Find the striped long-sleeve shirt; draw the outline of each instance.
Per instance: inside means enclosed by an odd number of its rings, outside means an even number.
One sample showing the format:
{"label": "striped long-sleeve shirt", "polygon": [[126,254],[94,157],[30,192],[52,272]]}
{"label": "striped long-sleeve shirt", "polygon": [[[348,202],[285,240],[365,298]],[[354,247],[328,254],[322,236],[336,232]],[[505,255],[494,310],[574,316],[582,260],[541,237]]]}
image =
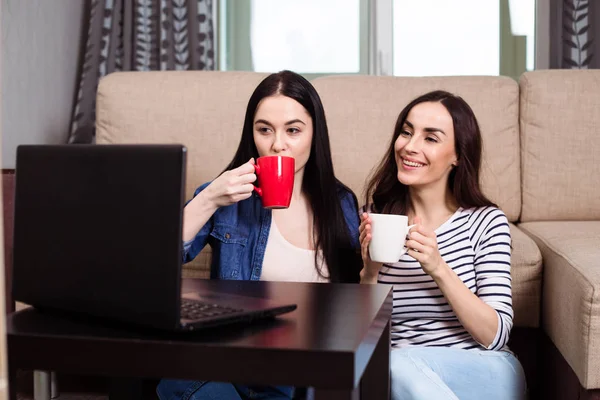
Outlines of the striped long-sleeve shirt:
{"label": "striped long-sleeve shirt", "polygon": [[[473,209],[458,209],[453,216],[435,231],[441,256],[470,290],[496,311],[498,322],[498,330],[496,336],[487,349],[498,350],[505,348],[513,322],[510,267],[511,255],[511,238],[507,218],[501,210],[493,207],[484,207]],[[432,278],[424,272],[419,263],[406,253],[397,263],[385,264],[380,271],[378,279],[379,283],[394,284],[394,293],[392,323],[392,346],[399,347],[415,345],[426,346],[441,346],[470,349],[483,347],[463,327],[444,296]]]}

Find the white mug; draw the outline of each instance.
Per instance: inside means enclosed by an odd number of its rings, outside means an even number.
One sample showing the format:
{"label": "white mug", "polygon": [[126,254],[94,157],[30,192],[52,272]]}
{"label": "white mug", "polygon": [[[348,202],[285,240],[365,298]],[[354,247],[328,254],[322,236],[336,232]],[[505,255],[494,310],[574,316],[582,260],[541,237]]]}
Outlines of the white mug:
{"label": "white mug", "polygon": [[398,262],[400,258],[407,250],[405,246],[406,238],[409,230],[416,225],[408,225],[408,217],[403,215],[382,214],[368,213],[371,220],[371,240],[369,244],[370,259],[377,262],[390,263]]}

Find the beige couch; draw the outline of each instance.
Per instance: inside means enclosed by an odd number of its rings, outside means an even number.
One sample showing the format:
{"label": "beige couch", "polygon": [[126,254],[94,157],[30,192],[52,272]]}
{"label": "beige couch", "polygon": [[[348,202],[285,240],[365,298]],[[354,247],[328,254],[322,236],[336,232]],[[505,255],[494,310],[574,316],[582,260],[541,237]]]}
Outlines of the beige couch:
{"label": "beige couch", "polygon": [[[471,105],[478,118],[484,138],[483,186],[485,193],[503,209],[510,220],[513,242],[513,294],[516,330],[541,327],[574,372],[587,397],[600,394],[600,374],[600,209],[600,71],[537,71],[523,75],[519,83],[504,77],[459,77],[413,78],[360,76],[333,76],[317,78],[313,82],[323,101],[329,126],[336,174],[361,197],[366,177],[389,143],[397,114],[411,99],[430,90],[443,89],[459,94]],[[111,74],[100,82],[97,103],[97,143],[184,143],[188,148],[187,195],[200,184],[215,177],[233,156],[240,136],[246,104],[250,94],[265,74],[241,72],[144,72]],[[546,363],[539,351],[538,335],[524,344],[533,351],[527,356],[529,384],[536,385],[538,373]],[[185,266],[184,276],[207,277],[210,254],[208,249],[195,261]]]}

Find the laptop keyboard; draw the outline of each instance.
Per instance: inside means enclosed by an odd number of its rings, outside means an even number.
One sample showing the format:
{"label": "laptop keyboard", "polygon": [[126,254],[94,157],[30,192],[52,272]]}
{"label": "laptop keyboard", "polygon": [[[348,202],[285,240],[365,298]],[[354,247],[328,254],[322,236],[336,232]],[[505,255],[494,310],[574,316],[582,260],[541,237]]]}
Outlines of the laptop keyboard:
{"label": "laptop keyboard", "polygon": [[181,318],[184,319],[195,320],[235,313],[243,311],[244,310],[232,308],[222,305],[207,303],[195,300],[187,299],[181,299]]}

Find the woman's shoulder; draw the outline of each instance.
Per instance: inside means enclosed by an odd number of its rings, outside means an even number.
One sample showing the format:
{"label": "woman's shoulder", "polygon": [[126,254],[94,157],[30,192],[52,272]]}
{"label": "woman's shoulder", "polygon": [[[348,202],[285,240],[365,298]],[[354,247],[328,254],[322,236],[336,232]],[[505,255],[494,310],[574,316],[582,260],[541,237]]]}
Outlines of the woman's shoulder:
{"label": "woman's shoulder", "polygon": [[463,209],[461,216],[467,224],[470,233],[470,237],[477,242],[479,237],[486,237],[490,235],[494,235],[500,233],[506,234],[510,236],[510,229],[509,222],[504,212],[496,206],[486,206],[484,207],[476,207]]}
{"label": "woman's shoulder", "polygon": [[473,221],[485,219],[490,219],[498,218],[507,219],[505,213],[499,208],[495,206],[483,206],[481,207],[459,208],[459,212],[460,216],[465,216]]}
{"label": "woman's shoulder", "polygon": [[[247,215],[251,214],[250,209],[255,209],[258,201],[257,195],[254,193],[248,198],[226,206],[219,207],[215,212],[211,218],[215,221],[228,220],[235,218],[239,215]],[[213,181],[209,181],[199,186],[194,192],[193,197],[195,197],[209,186]],[[187,202],[191,201],[191,199]]]}
{"label": "woman's shoulder", "polygon": [[357,199],[355,193],[349,188],[342,183],[338,181],[336,184],[336,192],[341,201],[348,201],[352,203],[357,205]]}

